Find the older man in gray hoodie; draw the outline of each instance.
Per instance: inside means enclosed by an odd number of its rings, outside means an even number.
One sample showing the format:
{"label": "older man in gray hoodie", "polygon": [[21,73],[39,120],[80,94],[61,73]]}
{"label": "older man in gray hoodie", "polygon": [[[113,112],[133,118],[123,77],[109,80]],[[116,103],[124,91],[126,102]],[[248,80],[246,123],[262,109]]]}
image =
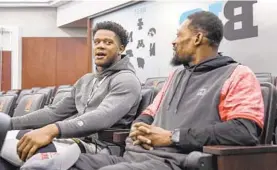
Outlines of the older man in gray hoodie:
{"label": "older man in gray hoodie", "polygon": [[[127,33],[121,25],[113,22],[103,22],[97,24],[94,30],[93,48],[94,48],[95,63],[97,67],[97,74],[90,73],[85,75],[76,82],[70,96],[65,97],[63,100],[55,104],[21,117],[16,117],[12,118],[12,130],[35,129],[21,135],[17,135],[18,140],[17,149],[18,154],[21,160],[25,160],[31,157],[40,148],[49,146],[55,138],[71,138],[86,137],[96,133],[101,130],[113,127],[121,128],[125,128],[129,126],[133,120],[140,102],[140,94],[141,86],[139,81],[135,74],[134,68],[129,59],[122,54],[128,42],[128,38]],[[92,153],[96,150],[81,140],[86,152]]]}

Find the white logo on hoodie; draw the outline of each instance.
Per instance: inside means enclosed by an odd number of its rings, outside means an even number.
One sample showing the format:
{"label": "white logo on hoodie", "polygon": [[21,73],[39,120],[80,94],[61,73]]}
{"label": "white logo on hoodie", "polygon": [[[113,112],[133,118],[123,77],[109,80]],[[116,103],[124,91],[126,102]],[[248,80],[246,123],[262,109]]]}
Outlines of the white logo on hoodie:
{"label": "white logo on hoodie", "polygon": [[196,95],[199,96],[204,96],[206,94],[207,90],[206,88],[203,88],[199,89]]}

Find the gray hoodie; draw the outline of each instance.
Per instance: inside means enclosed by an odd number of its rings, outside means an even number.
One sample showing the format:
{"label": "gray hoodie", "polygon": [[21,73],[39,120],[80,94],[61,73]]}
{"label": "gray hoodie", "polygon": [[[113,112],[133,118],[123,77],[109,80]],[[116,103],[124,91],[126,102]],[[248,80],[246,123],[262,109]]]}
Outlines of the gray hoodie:
{"label": "gray hoodie", "polygon": [[101,130],[113,127],[121,128],[125,128],[130,125],[134,118],[141,98],[140,94],[141,88],[140,82],[136,76],[134,68],[130,62],[128,57],[123,57],[121,60],[115,63],[110,67],[99,73],[95,74],[90,73],[85,75],[76,82],[70,96],[68,96],[56,104],[55,104],[21,117],[16,117],[12,118],[12,127],[17,130],[31,128],[38,128],[55,122],[60,131],[60,137],[64,138],[79,137],[84,137]]}

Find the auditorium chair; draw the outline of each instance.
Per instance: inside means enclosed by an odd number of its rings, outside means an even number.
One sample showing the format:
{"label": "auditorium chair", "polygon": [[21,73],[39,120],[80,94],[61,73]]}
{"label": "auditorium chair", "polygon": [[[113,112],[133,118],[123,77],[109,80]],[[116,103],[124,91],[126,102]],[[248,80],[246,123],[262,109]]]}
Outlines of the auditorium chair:
{"label": "auditorium chair", "polygon": [[51,100],[51,96],[53,92],[52,93],[53,89],[51,88],[43,88],[38,90],[34,93],[40,93],[45,94],[46,98],[45,105],[48,105],[49,104]]}
{"label": "auditorium chair", "polygon": [[15,95],[14,94],[18,96],[19,96],[19,95],[21,91],[20,89],[14,89],[12,90],[8,90],[5,94],[11,95]]}
{"label": "auditorium chair", "polygon": [[22,97],[22,98],[19,102],[15,109],[13,116],[14,117],[22,116],[34,111],[38,110],[44,107],[45,106],[46,98],[45,94],[39,93],[36,93],[32,94],[27,94]]}
{"label": "auditorium chair", "polygon": [[33,90],[32,92],[32,89],[25,89],[21,90],[21,91],[17,99],[16,104],[17,105],[20,101],[23,96],[28,94],[32,94]]}
{"label": "auditorium chair", "polygon": [[67,87],[71,87],[73,86],[68,84],[66,85],[62,85],[58,86],[58,89],[69,88]]}
{"label": "auditorium chair", "polygon": [[153,87],[142,87],[141,94],[142,97],[138,108],[137,113],[135,117],[136,119],[139,116],[141,112],[147,108],[153,101],[155,97],[155,93],[156,95],[155,90],[157,90]]}
{"label": "auditorium chair", "polygon": [[158,91],[160,91],[165,83],[165,81],[157,83],[156,87]]}
{"label": "auditorium chair", "polygon": [[[202,152],[196,151],[189,153],[187,158],[185,161],[187,168],[184,170],[271,170],[276,169],[277,165],[277,145],[272,145],[272,140],[274,127],[274,123],[276,116],[276,111],[277,93],[274,85],[266,82],[261,84],[262,92],[265,107],[264,128],[259,138],[260,144],[256,146],[225,146],[221,145],[215,146],[204,146]],[[109,134],[110,138],[105,140],[110,140],[115,143],[119,143],[122,147],[129,132],[112,131],[114,133]]]}
{"label": "auditorium chair", "polygon": [[157,87],[158,84],[160,83],[164,83],[166,81],[167,77],[154,77],[146,79],[145,84],[144,82],[144,86],[148,86]]}
{"label": "auditorium chair", "polygon": [[12,116],[14,110],[17,97],[17,95],[15,94],[11,95],[7,94],[3,94],[5,95],[0,96],[0,112],[8,114],[10,116]]}
{"label": "auditorium chair", "polygon": [[66,87],[68,88],[57,89],[56,94],[53,99],[52,103],[51,103],[52,105],[57,103],[63,99],[65,97],[71,95],[71,91],[73,87]]}
{"label": "auditorium chair", "polygon": [[[129,129],[117,129],[111,128],[106,130],[105,130],[98,133],[98,138],[100,141],[104,141],[112,144],[109,148],[110,154],[115,155],[122,155],[124,151],[124,146],[126,144],[119,139],[115,139],[114,137],[119,134],[123,134],[116,137],[120,137],[123,141],[128,135],[129,131]],[[143,87],[141,91],[142,98],[139,105],[137,113],[135,117],[136,117],[153,102],[154,97],[155,93],[155,89],[152,87]]]}
{"label": "auditorium chair", "polygon": [[51,95],[50,99],[49,104],[51,104],[54,98],[56,91],[56,86],[48,86],[50,87],[45,87],[51,89]]}
{"label": "auditorium chair", "polygon": [[257,78],[260,82],[267,82],[272,84],[276,86],[276,76],[274,76],[270,73],[255,73],[255,74]]}
{"label": "auditorium chair", "polygon": [[31,88],[32,92],[32,93],[36,93],[37,91],[41,89],[41,87],[33,87]]}
{"label": "auditorium chair", "polygon": [[56,94],[59,90],[67,88],[72,88],[72,85],[61,85],[57,87],[56,92]]}
{"label": "auditorium chair", "polygon": [[[277,77],[276,76],[272,76],[272,74],[270,73],[255,73],[255,74],[257,78],[260,82],[267,82],[272,84],[276,86],[274,87],[277,87],[276,81]],[[273,143],[276,144],[277,144],[277,116],[274,124],[275,129],[273,135]],[[276,109],[276,113],[277,115],[277,111]]]}

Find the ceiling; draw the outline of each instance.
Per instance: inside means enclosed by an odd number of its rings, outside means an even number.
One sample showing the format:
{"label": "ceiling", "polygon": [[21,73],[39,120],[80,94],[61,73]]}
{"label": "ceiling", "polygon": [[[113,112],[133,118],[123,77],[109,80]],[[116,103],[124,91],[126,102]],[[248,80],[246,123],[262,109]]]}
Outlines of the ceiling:
{"label": "ceiling", "polygon": [[73,0],[0,0],[0,7],[57,7],[65,4]]}

